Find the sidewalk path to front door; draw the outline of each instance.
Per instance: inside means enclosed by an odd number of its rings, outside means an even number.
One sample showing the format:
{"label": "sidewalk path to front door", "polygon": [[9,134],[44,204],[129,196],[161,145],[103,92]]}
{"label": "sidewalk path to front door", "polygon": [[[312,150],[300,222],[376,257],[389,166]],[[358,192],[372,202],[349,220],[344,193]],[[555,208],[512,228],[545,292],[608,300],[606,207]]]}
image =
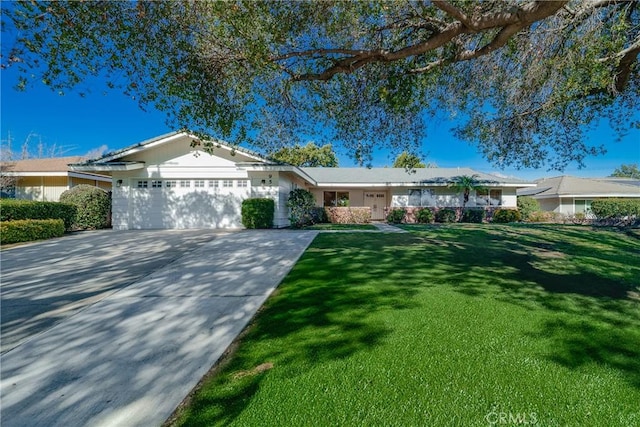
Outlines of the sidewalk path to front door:
{"label": "sidewalk path to front door", "polygon": [[262,230],[233,233],[216,238],[149,275],[75,314],[3,354],[0,360],[1,368],[0,391],[3,427],[24,426],[160,426],[207,371],[211,368],[293,266],[318,233],[313,231]]}

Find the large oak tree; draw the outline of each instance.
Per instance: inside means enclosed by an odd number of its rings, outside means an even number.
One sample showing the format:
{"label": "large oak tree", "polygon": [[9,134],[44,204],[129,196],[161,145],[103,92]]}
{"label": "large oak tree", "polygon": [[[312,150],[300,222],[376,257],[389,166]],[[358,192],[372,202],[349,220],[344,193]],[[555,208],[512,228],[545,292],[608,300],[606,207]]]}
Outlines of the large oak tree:
{"label": "large oak tree", "polygon": [[305,139],[343,144],[357,160],[366,163],[376,146],[415,152],[431,121],[453,114],[460,125],[454,133],[476,145],[495,165],[562,168],[605,150],[587,139],[589,128],[606,119],[621,135],[639,126],[632,121],[639,102],[640,9],[637,1],[595,0],[532,1],[502,0],[477,2],[468,0],[396,1],[198,1],[161,2],[20,2],[2,6],[5,28],[15,30],[18,42],[10,46],[3,42],[2,67],[18,67],[21,75],[18,87],[29,87],[31,80],[41,80],[55,90],[83,92],[95,75],[136,98],[142,106],[166,111],[173,126],[216,135],[236,143],[247,142],[272,152],[274,141],[296,144]]}

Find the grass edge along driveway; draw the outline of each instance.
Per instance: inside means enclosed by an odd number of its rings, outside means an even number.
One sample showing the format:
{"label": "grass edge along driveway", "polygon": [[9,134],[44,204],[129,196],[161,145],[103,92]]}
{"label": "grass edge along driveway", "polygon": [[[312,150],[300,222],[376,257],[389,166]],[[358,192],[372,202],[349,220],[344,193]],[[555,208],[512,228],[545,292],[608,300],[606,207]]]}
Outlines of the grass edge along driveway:
{"label": "grass edge along driveway", "polygon": [[640,240],[615,232],[582,227],[511,225],[410,226],[411,234],[320,234],[244,333],[236,351],[202,384],[171,425],[198,426],[221,425],[291,426],[320,425],[466,425],[494,425],[502,422],[550,426],[640,426],[640,283]]}

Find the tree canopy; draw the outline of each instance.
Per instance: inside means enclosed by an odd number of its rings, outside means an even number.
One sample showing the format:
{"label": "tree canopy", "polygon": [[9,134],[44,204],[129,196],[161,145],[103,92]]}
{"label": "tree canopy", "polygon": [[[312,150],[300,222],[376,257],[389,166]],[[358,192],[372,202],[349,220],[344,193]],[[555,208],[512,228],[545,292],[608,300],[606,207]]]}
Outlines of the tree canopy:
{"label": "tree canopy", "polygon": [[283,147],[269,155],[270,158],[277,161],[287,163],[295,166],[310,167],[338,167],[338,159],[330,144],[319,147],[314,142],[309,142],[306,146],[295,145],[292,147]]}
{"label": "tree canopy", "polygon": [[605,118],[620,135],[640,127],[633,119],[639,103],[640,8],[637,1],[595,0],[532,1],[526,0],[338,1],[198,1],[158,2],[2,2],[3,28],[16,32],[16,44],[2,43],[2,67],[18,67],[20,89],[40,80],[62,94],[70,90],[85,94],[95,77],[137,99],[143,108],[153,107],[166,112],[171,126],[222,137],[232,143],[247,143],[273,151],[274,140],[293,145],[303,139],[340,143],[360,162],[367,162],[375,148],[414,151],[426,134],[431,119],[454,115],[460,123],[454,134],[476,145],[488,160],[499,166],[560,168],[604,151],[605,147],[592,145],[586,137],[590,128]]}
{"label": "tree canopy", "polygon": [[407,169],[422,168],[428,167],[421,160],[417,155],[413,154],[404,151],[398,155],[393,164],[393,168],[403,168]]}
{"label": "tree canopy", "polygon": [[633,164],[623,164],[619,167],[615,169],[611,176],[614,177],[625,177],[629,178],[640,179],[640,170],[637,163]]}

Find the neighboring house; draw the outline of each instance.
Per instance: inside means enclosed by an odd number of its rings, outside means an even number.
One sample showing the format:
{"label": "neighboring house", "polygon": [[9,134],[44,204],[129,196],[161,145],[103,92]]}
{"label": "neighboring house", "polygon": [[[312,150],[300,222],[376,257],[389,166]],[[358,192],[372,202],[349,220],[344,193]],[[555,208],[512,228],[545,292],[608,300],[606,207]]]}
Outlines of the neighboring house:
{"label": "neighboring house", "polygon": [[61,194],[65,191],[79,184],[86,184],[100,187],[108,191],[111,191],[111,177],[100,174],[73,171],[69,168],[69,164],[84,161],[85,157],[67,157],[32,159],[2,162],[2,170],[3,182],[2,197],[41,201],[58,201]]}
{"label": "neighboring house", "polygon": [[517,190],[519,196],[530,196],[538,201],[542,210],[555,212],[566,215],[574,215],[580,213],[586,213],[590,211],[592,201],[609,198],[640,199],[640,184],[638,180],[611,177],[607,178],[581,178],[569,176],[561,176],[536,180],[536,187]]}
{"label": "neighboring house", "polygon": [[289,226],[287,200],[291,191],[298,188],[308,189],[315,195],[318,206],[366,206],[371,208],[373,220],[384,220],[385,211],[392,207],[458,207],[462,205],[462,195],[454,193],[448,186],[457,176],[475,174],[485,189],[473,194],[466,206],[498,207],[516,208],[516,188],[535,185],[527,182],[484,174],[468,169],[446,169],[432,168],[411,170],[388,168],[302,168],[270,161],[256,154],[215,141],[213,155],[203,152],[196,137],[185,133],[170,133],[106,155],[99,159],[70,165],[73,170],[96,173],[107,173],[113,176],[112,221],[114,229],[219,228],[241,228],[241,202],[247,198],[260,197],[272,198],[276,203],[274,226],[281,227]]}

